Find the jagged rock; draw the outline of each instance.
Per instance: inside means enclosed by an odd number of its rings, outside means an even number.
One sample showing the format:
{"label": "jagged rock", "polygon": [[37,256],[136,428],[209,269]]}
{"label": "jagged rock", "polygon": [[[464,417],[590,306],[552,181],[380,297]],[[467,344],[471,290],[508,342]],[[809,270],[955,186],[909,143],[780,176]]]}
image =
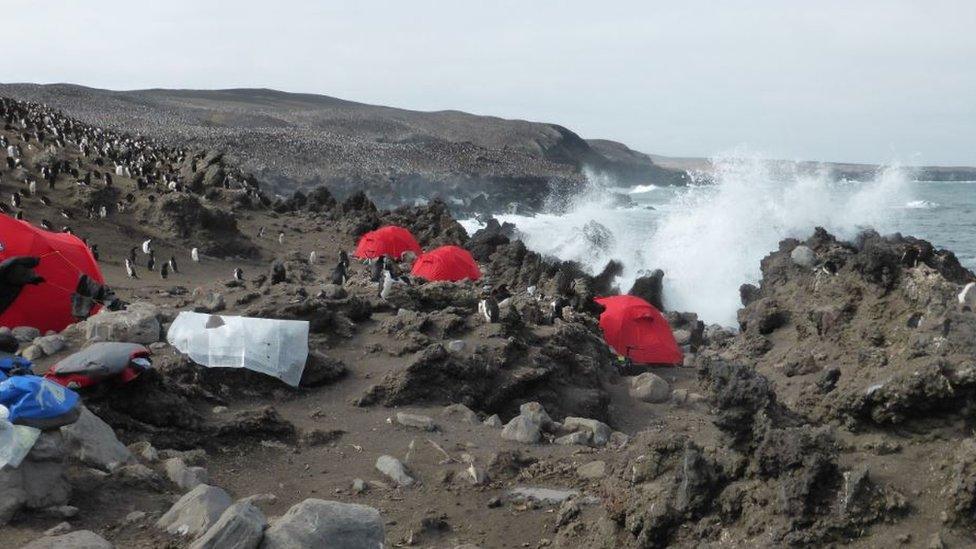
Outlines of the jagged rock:
{"label": "jagged rock", "polygon": [[497,219],[492,218],[487,221],[485,226],[474,233],[465,245],[465,247],[477,261],[487,261],[498,247],[509,243],[515,235],[516,230],[514,224],[508,223],[500,224]]}
{"label": "jagged rock", "polygon": [[209,482],[209,476],[207,472],[203,467],[189,466],[180,458],[170,458],[164,462],[163,466],[168,478],[184,492],[189,491],[200,485]]}
{"label": "jagged rock", "polygon": [[155,449],[149,441],[141,441],[131,444],[127,447],[131,453],[140,459],[149,463],[153,463],[159,460],[159,452]]}
{"label": "jagged rock", "polygon": [[515,417],[506,424],[502,430],[501,435],[503,439],[510,440],[526,444],[537,444],[541,439],[541,431],[542,427],[539,421],[529,416],[520,415]]}
{"label": "jagged rock", "polygon": [[233,503],[231,498],[222,488],[201,484],[186,494],[165,513],[157,522],[157,527],[171,534],[195,537],[201,535],[217,522],[224,512]]}
{"label": "jagged rock", "polygon": [[552,423],[552,421],[545,409],[539,402],[528,402],[520,406],[520,415],[528,418],[539,425],[543,429],[548,429]]}
{"label": "jagged rock", "polygon": [[398,412],[396,415],[396,422],[400,425],[412,428],[420,429],[426,431],[437,431],[437,426],[433,420],[433,419],[427,416]]}
{"label": "jagged rock", "polygon": [[38,345],[31,344],[21,351],[21,355],[25,358],[29,360],[34,361],[44,357],[45,354],[42,348]]}
{"label": "jagged rock", "polygon": [[609,442],[612,431],[609,426],[597,420],[585,418],[573,417],[567,417],[563,423],[563,427],[569,432],[584,431],[591,433],[591,445],[598,447],[603,447]]}
{"label": "jagged rock", "polygon": [[444,408],[441,414],[444,418],[454,421],[475,425],[481,423],[476,413],[466,406],[462,404],[453,404]]}
{"label": "jagged rock", "polygon": [[348,296],[347,290],[341,286],[334,284],[327,284],[322,287],[321,296],[327,299],[339,300],[344,299]]}
{"label": "jagged rock", "polygon": [[556,438],[553,442],[554,444],[561,445],[589,445],[592,439],[592,433],[585,431],[578,431]]}
{"label": "jagged rock", "polygon": [[36,328],[28,326],[19,326],[11,329],[11,335],[20,343],[29,343],[41,336],[41,332]]}
{"label": "jagged rock", "polygon": [[146,345],[159,341],[161,334],[161,326],[158,319],[159,312],[156,306],[148,303],[138,302],[129,305],[125,310],[117,311],[110,311],[103,309],[97,314],[82,322],[77,323],[67,328],[64,333],[69,334],[81,333],[89,342],[102,341],[114,341],[145,344]]}
{"label": "jagged rock", "polygon": [[518,500],[530,500],[545,504],[561,504],[571,498],[579,496],[579,491],[536,487],[517,487],[508,492],[509,497]]}
{"label": "jagged rock", "polygon": [[816,255],[808,246],[800,245],[793,249],[793,251],[789,254],[791,259],[794,264],[800,267],[811,269],[816,265]]}
{"label": "jagged rock", "polygon": [[408,472],[406,468],[400,460],[388,455],[382,455],[377,460],[375,466],[379,471],[398,484],[399,486],[406,487],[412,486],[416,481]]}
{"label": "jagged rock", "polygon": [[250,503],[242,501],[234,504],[227,508],[216,522],[200,537],[191,545],[189,549],[253,549],[259,546],[263,537],[267,520],[261,510]]}
{"label": "jagged rock", "polygon": [[267,530],[260,545],[261,549],[292,549],[302,547],[370,548],[381,548],[385,542],[385,532],[382,518],[377,510],[368,506],[313,499],[308,499],[293,506],[284,516],[275,520]]}
{"label": "jagged rock", "polygon": [[496,428],[503,427],[503,423],[501,419],[497,414],[493,414],[484,420],[483,424],[489,427]]}
{"label": "jagged rock", "polygon": [[112,549],[115,547],[102,537],[88,530],[80,530],[57,536],[46,536],[31,542],[21,548],[23,549]]}
{"label": "jagged rock", "polygon": [[748,330],[763,335],[769,334],[786,324],[788,316],[775,299],[769,298],[762,298],[739,310],[738,317],[740,328],[743,332]]}
{"label": "jagged rock", "polygon": [[61,427],[61,432],[64,442],[65,452],[81,462],[106,471],[110,471],[116,467],[133,459],[131,452],[119,441],[111,427],[86,408],[82,407],[78,420],[74,423]]}
{"label": "jagged rock", "polygon": [[322,352],[313,350],[309,354],[300,382],[300,387],[317,387],[333,383],[341,379],[346,375],[348,371],[346,366],[342,361],[329,357]]}
{"label": "jagged rock", "polygon": [[659,310],[664,311],[663,294],[663,282],[664,272],[658,268],[649,274],[637,278],[627,294],[638,297],[645,300]]}
{"label": "jagged rock", "polygon": [[452,307],[474,311],[477,305],[477,293],[472,283],[457,283],[440,281],[417,285],[395,284],[386,298],[387,302],[398,308],[422,312],[437,311]]}
{"label": "jagged rock", "polygon": [[644,402],[653,403],[665,402],[670,399],[671,389],[667,381],[653,373],[649,372],[645,372],[631,379],[629,394],[634,398]]}

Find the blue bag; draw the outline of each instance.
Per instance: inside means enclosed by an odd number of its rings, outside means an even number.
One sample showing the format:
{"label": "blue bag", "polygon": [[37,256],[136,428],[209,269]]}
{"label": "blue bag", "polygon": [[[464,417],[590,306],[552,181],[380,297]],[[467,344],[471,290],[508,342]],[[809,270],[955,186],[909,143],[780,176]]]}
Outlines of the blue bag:
{"label": "blue bag", "polygon": [[33,366],[31,361],[25,358],[18,356],[8,356],[0,358],[0,382],[9,377],[20,375],[34,375],[32,370]]}
{"label": "blue bag", "polygon": [[30,426],[41,429],[50,429],[73,423],[80,416],[79,395],[73,391],[38,376],[29,375],[10,377],[0,382],[0,404],[9,409],[9,421],[14,424]]}

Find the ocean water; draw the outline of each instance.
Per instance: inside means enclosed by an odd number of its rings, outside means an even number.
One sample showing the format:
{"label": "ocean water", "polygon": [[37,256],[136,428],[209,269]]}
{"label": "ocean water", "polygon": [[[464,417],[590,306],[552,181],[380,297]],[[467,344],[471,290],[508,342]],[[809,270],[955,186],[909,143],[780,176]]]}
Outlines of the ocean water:
{"label": "ocean water", "polygon": [[[715,159],[714,183],[675,188],[647,186],[621,190],[600,174],[589,174],[589,190],[572,198],[568,210],[531,216],[501,215],[498,220],[515,223],[529,248],[548,255],[578,261],[594,272],[599,271],[611,258],[624,262],[625,270],[618,283],[625,291],[642,272],[659,268],[665,271],[665,301],[668,308],[696,312],[707,322],[734,325],[741,284],[760,280],[759,262],[785,237],[807,238],[818,225],[843,238],[851,238],[864,228],[872,228],[883,234],[896,232],[928,239],[937,246],[952,250],[968,268],[976,268],[976,182],[915,182],[910,171],[895,166],[885,169],[869,182],[837,182],[823,174],[800,173],[791,166],[772,165],[757,159]],[[618,208],[610,198],[611,192],[627,192],[637,206]],[[470,233],[481,226],[475,219],[461,222]]]}

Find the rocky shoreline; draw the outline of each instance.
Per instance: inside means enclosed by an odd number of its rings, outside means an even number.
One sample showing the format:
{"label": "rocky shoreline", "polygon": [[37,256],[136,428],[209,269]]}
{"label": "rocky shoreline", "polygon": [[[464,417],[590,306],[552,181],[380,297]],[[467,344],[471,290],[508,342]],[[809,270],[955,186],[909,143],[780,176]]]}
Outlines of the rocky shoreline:
{"label": "rocky shoreline", "polygon": [[[160,158],[140,176],[115,176],[112,187],[74,185],[88,171],[102,171],[127,137],[79,123],[36,105],[4,103],[21,116],[8,118],[2,136],[19,149],[16,168],[0,167],[2,194],[20,191],[54,161],[69,163],[45,194],[51,206],[25,193],[20,211],[32,222],[65,208],[75,213],[72,231],[99,245],[101,268],[129,308],[96,315],[53,335],[11,330],[38,373],[93,342],[109,339],[147,345],[154,366],[131,383],[83,395],[85,410],[76,423],[43,434],[21,467],[0,469],[0,536],[16,547],[311,547],[340,538],[347,546],[512,547],[808,546],[812,545],[965,547],[973,544],[972,522],[976,516],[976,450],[970,426],[976,360],[976,277],[947,252],[913,237],[866,232],[850,243],[817,229],[806,241],[788,239],[762,261],[762,282],[742,287],[738,327],[705,326],[692,312],[664,311],[686,360],[682,367],[624,368],[604,343],[592,298],[625,291],[662,305],[661,272],[642,278],[631,288],[615,288],[616,261],[595,275],[528,250],[511,227],[494,222],[468,236],[442,201],[385,211],[360,192],[337,198],[324,186],[280,200],[268,197],[257,179],[221,156],[142,141],[141,154]],[[249,370],[203,368],[173,348],[164,337],[177,314],[185,311],[309,321],[310,353],[299,388]],[[334,259],[367,231],[392,223],[409,228],[424,248],[451,243],[470,249],[490,285],[506,285],[513,295],[494,324],[477,313],[480,284],[442,282],[398,287],[382,299],[366,265],[353,264],[346,285],[329,280]],[[140,266],[141,279],[127,279],[121,260],[145,238],[153,238],[162,258],[198,247],[207,254],[165,280]],[[561,319],[547,320],[548,298],[571,295]],[[75,134],[109,147],[109,154],[80,152]],[[63,144],[36,135],[51,126],[61,129]],[[85,216],[109,204],[107,216]],[[137,177],[153,181],[138,190]]]}

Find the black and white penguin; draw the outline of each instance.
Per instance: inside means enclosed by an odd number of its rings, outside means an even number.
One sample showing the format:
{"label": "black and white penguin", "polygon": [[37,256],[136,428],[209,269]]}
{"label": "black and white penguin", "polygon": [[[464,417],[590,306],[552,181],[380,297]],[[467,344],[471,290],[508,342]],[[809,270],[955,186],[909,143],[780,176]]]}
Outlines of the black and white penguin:
{"label": "black and white penguin", "polygon": [[570,304],[569,300],[565,297],[560,295],[555,298],[550,304],[550,309],[548,319],[548,324],[554,324],[556,319],[563,319],[562,312],[564,308]]}
{"label": "black and white penguin", "polygon": [[50,206],[51,204],[51,200],[46,197],[42,195],[38,198],[42,204],[46,206]]}
{"label": "black and white penguin", "polygon": [[11,205],[15,208],[19,209],[21,207],[22,203],[19,193],[14,192],[11,196]]}
{"label": "black and white penguin", "polygon": [[343,286],[348,280],[348,275],[346,265],[340,261],[335,267],[332,271],[331,278],[332,284]]}
{"label": "black and white penguin", "polygon": [[93,257],[97,262],[100,259],[99,254],[98,245],[96,244],[91,244],[89,247],[91,251]]}
{"label": "black and white penguin", "polygon": [[350,263],[348,254],[345,250],[341,250],[339,253],[339,262],[341,263],[348,269]]}
{"label": "black and white penguin", "polygon": [[135,247],[131,247],[133,248],[130,248],[128,260],[134,264],[136,260],[137,248]]}
{"label": "black and white penguin", "polygon": [[172,271],[175,274],[179,274],[179,271],[177,261],[175,256],[171,256],[168,263],[169,263],[169,267]]}
{"label": "black and white penguin", "polygon": [[42,219],[40,223],[41,228],[42,228],[49,231],[53,230],[53,228],[52,223],[45,219]]}
{"label": "black and white penguin", "polygon": [[280,232],[278,236],[278,242],[279,244],[283,244],[284,243],[285,235],[283,232]]}
{"label": "black and white penguin", "polygon": [[167,279],[169,274],[169,264],[167,263],[163,263],[160,270],[160,274],[162,279]]}
{"label": "black and white penguin", "polygon": [[24,218],[24,214],[22,210],[18,210],[14,215],[14,218],[18,220],[23,220]]}
{"label": "black and white penguin", "polygon": [[142,243],[142,249],[143,253],[148,255],[148,254],[152,253],[152,239],[148,239]]}
{"label": "black and white penguin", "polygon": [[147,263],[147,268],[149,271],[153,271],[155,267],[155,261],[156,263],[154,252],[150,251],[149,257]]}
{"label": "black and white penguin", "polygon": [[193,262],[199,262],[200,258],[198,248],[195,247],[191,249],[191,258]]}
{"label": "black and white penguin", "polygon": [[134,268],[134,263],[127,258],[125,260],[125,267],[128,278],[138,278]]}
{"label": "black and white penguin", "polygon": [[68,211],[64,209],[60,209],[59,211],[59,215],[66,219],[71,219],[73,218],[72,214]]}
{"label": "black and white penguin", "polygon": [[258,238],[263,238],[265,233],[265,229],[263,226],[259,228],[258,233]]}
{"label": "black and white penguin", "polygon": [[385,255],[380,257],[375,258],[373,263],[371,267],[371,276],[370,281],[380,283],[385,269],[386,257]]}
{"label": "black and white penguin", "polygon": [[316,262],[316,253],[314,250],[310,252],[309,257],[309,264],[313,266]]}
{"label": "black and white penguin", "polygon": [[234,271],[233,275],[235,280],[238,281],[243,281],[243,271],[241,268],[237,267]]}
{"label": "black and white penguin", "polygon": [[497,300],[492,295],[488,295],[484,299],[480,300],[478,308],[480,314],[485,318],[488,323],[494,323],[498,321],[500,317],[499,306]]}

